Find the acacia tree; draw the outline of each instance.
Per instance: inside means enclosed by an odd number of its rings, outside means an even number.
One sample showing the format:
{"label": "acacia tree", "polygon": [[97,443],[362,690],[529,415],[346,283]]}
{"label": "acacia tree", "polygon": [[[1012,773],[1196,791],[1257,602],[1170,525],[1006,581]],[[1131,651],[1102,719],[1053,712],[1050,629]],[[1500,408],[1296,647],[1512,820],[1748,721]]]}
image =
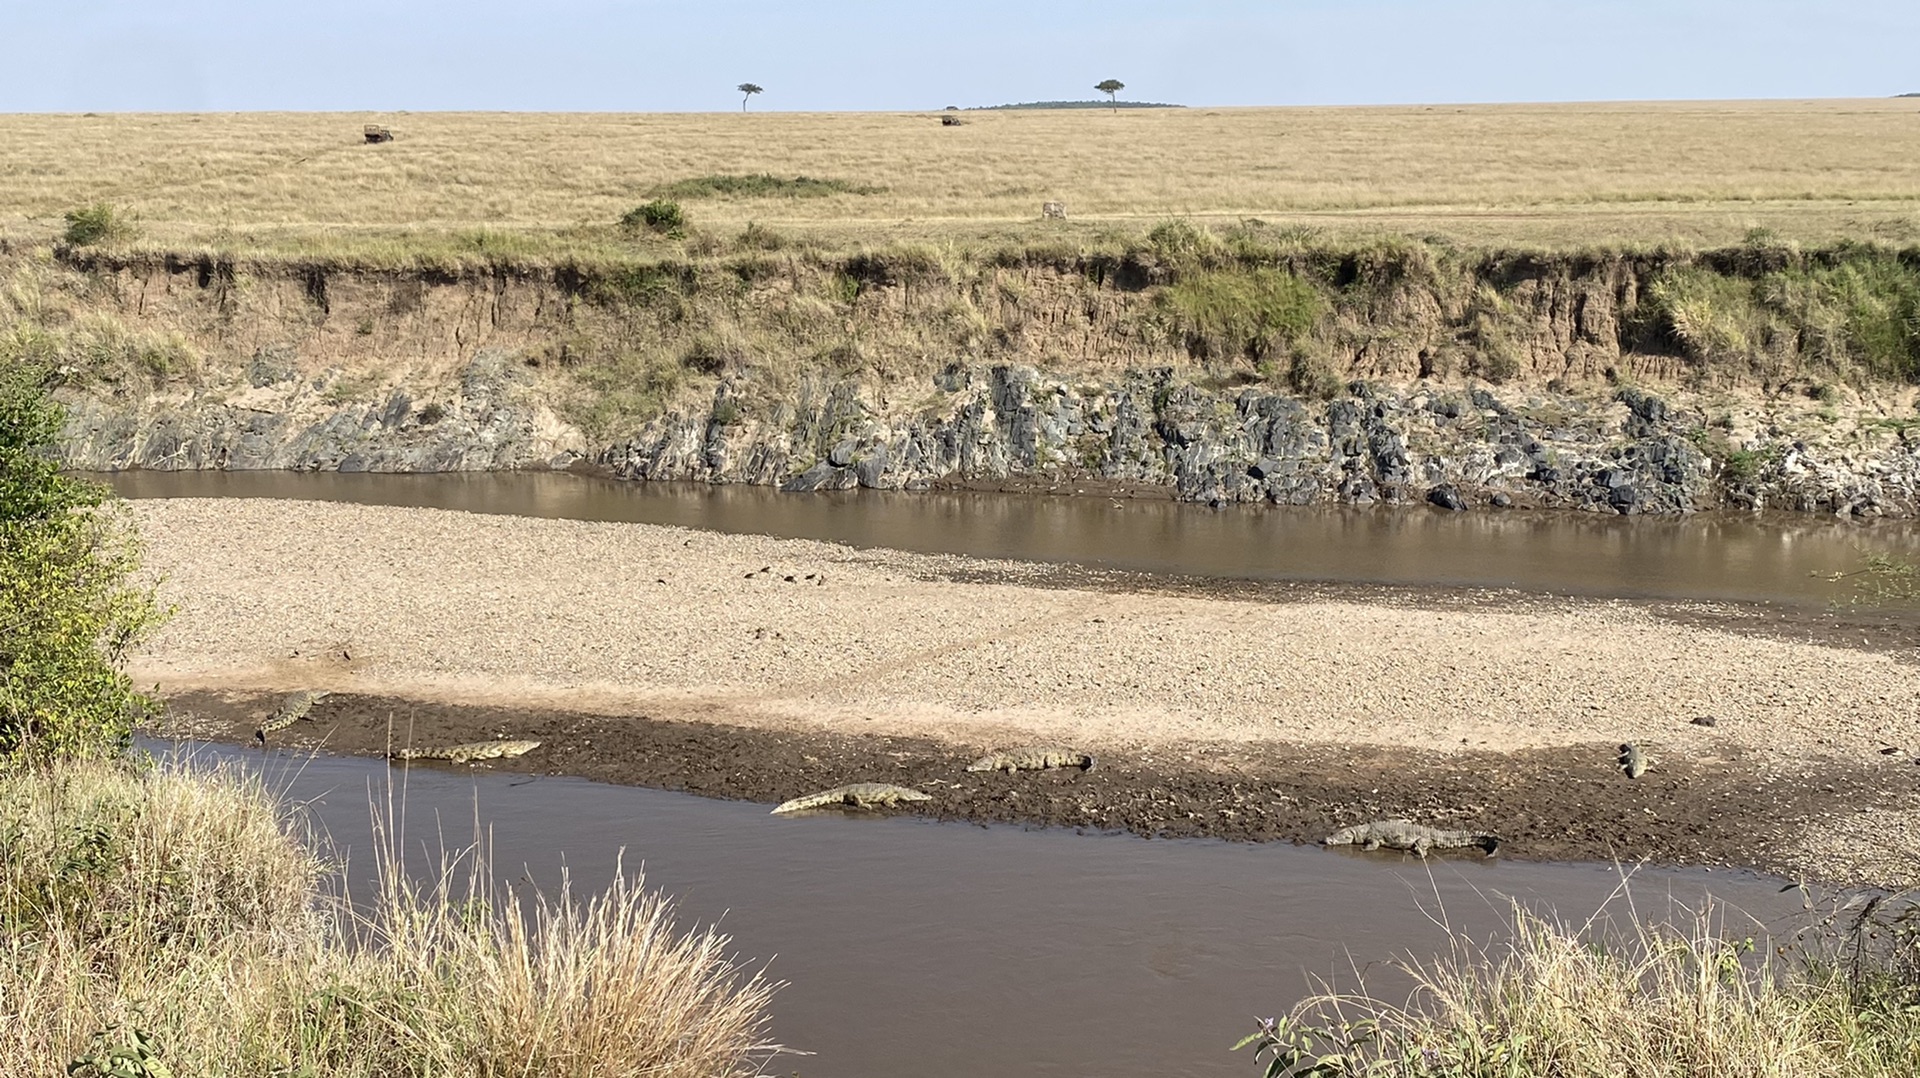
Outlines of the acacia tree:
{"label": "acacia tree", "polygon": [[756,84],[750,82],[746,82],[738,85],[737,90],[743,93],[743,101],[742,105],[743,113],[747,108],[747,103],[750,99],[752,95],[758,94],[763,92],[763,88]]}
{"label": "acacia tree", "polygon": [[1115,79],[1107,79],[1096,85],[1095,89],[1108,95],[1114,111],[1117,115],[1117,99],[1115,95],[1125,88],[1125,83]]}

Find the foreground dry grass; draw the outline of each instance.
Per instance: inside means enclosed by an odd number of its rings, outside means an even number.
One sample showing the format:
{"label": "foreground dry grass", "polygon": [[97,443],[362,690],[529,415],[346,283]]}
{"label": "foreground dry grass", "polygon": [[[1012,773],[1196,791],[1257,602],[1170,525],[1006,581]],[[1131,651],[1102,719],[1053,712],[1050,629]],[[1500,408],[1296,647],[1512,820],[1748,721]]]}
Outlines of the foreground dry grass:
{"label": "foreground dry grass", "polygon": [[[1837,901],[1776,938],[1736,913],[1710,904],[1675,924],[1649,924],[1635,908],[1627,877],[1611,905],[1583,924],[1562,922],[1514,904],[1511,936],[1488,944],[1454,933],[1450,951],[1434,959],[1401,962],[1416,986],[1409,1002],[1397,1004],[1361,995],[1323,995],[1303,1002],[1289,1018],[1250,1038],[1262,1057],[1294,1060],[1302,1073],[1390,1078],[1488,1078],[1527,1075],[1585,1078],[1907,1078],[1920,1073],[1920,910],[1909,893],[1864,904],[1865,896]],[[1304,1070],[1316,1061],[1328,1065],[1325,1071]]]}
{"label": "foreground dry grass", "polygon": [[664,900],[623,879],[599,896],[558,893],[525,904],[511,888],[491,889],[484,864],[456,861],[425,887],[409,882],[384,858],[369,889],[352,902],[323,886],[323,868],[291,834],[283,806],[255,779],[170,766],[151,772],[114,764],[62,764],[49,771],[0,773],[0,1072],[12,1077],[302,1074],[314,1078],[408,1075],[584,1077],[636,1073],[689,1078],[755,1073],[770,985],[737,969],[714,931],[678,933]]}
{"label": "foreground dry grass", "polygon": [[[607,225],[659,186],[692,177],[732,173],[801,174],[882,186],[882,193],[688,202],[693,226],[730,236],[752,221],[838,248],[914,240],[1002,243],[1136,231],[1166,216],[1301,222],[1339,233],[1418,232],[1478,243],[1554,246],[1735,242],[1755,227],[1805,242],[1871,238],[1900,242],[1920,236],[1920,112],[1912,101],[1857,101],[1172,110],[966,113],[966,126],[945,128],[928,114],[421,114],[13,115],[0,118],[0,236],[40,241],[58,232],[64,211],[98,200],[135,209],[148,246],[266,252],[386,251],[449,241],[539,254],[619,245]],[[389,123],[398,141],[373,147],[359,142],[362,122]],[[1040,201],[1068,202],[1071,222],[1037,222]]]}

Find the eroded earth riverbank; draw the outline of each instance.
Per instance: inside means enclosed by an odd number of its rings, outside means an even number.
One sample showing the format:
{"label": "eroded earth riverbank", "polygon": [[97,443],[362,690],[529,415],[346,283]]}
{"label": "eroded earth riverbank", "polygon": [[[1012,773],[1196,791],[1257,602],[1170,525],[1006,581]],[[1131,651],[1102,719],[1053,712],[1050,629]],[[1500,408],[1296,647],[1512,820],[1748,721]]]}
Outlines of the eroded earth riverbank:
{"label": "eroded earth riverbank", "polygon": [[[1335,825],[1391,814],[1500,832],[1509,856],[1738,864],[1829,880],[1894,883],[1912,878],[1920,847],[1920,685],[1908,630],[1845,639],[1833,619],[1787,615],[1769,629],[1764,610],[1495,595],[1438,601],[1412,593],[1269,595],[1065,580],[1051,567],[667,528],[304,502],[183,500],[134,503],[154,564],[182,611],[141,656],[135,675],[173,697],[168,732],[244,740],[273,692],[317,687],[337,693],[286,735],[290,742],[352,753],[495,736],[540,738],[542,749],[500,768],[566,773],[769,802],[854,780],[896,781],[927,789],[931,815],[1248,839],[1315,840]],[[1074,742],[1102,755],[1094,771],[979,776],[961,768],[982,747],[1031,740]],[[1627,739],[1645,746],[1655,765],[1636,783],[1612,768],[1612,748]]]}
{"label": "eroded earth riverbank", "polygon": [[[438,746],[504,737],[538,739],[542,746],[524,757],[487,764],[489,770],[570,776],[768,803],[853,781],[888,782],[924,790],[934,799],[897,809],[944,819],[1050,825],[1164,838],[1205,837],[1247,841],[1315,842],[1348,823],[1402,813],[1435,825],[1497,829],[1505,856],[1530,860],[1611,860],[1734,866],[1854,877],[1899,862],[1894,856],[1841,865],[1806,857],[1800,840],[1839,806],[1889,803],[1883,783],[1907,776],[1827,760],[1791,773],[1736,745],[1715,758],[1669,761],[1632,784],[1612,769],[1613,744],[1592,744],[1502,752],[1441,753],[1370,745],[1176,743],[1103,753],[1092,771],[966,773],[979,750],[923,737],[764,730],[712,722],[440,702],[348,693],[316,704],[312,719],[274,739],[274,746],[373,756],[409,746]],[[173,735],[242,743],[277,699],[271,694],[200,691],[174,696],[164,730]]]}

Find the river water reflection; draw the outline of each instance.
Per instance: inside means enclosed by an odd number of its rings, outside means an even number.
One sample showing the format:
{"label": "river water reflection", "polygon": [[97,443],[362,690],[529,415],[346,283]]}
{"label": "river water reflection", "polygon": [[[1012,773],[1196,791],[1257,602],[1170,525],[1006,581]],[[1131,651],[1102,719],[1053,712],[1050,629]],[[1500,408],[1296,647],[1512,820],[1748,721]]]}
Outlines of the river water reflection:
{"label": "river water reflection", "polygon": [[1088,565],[1135,572],[1224,578],[1507,588],[1574,595],[1741,600],[1819,606],[1847,593],[1820,576],[1857,569],[1868,551],[1920,558],[1920,526],[1902,520],[1862,524],[1804,515],[1703,514],[1666,518],[1518,511],[1445,512],[1423,506],[1395,509],[1232,507],[1220,511],[1162,500],[963,493],[913,494],[862,491],[790,496],[759,487],[634,483],[552,473],[400,475],[270,472],[129,472],[100,476],[128,497],[273,497],[426,507],[542,517],[654,523],[919,551]]}

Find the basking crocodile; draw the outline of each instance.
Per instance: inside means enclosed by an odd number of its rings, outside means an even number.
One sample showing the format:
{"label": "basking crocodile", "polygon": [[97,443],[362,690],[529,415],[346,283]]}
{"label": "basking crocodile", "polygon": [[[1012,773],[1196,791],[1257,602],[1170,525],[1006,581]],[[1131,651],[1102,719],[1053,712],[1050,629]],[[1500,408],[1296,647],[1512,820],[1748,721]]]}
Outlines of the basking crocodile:
{"label": "basking crocodile", "polygon": [[520,756],[540,746],[541,742],[530,740],[498,740],[468,743],[435,748],[399,750],[390,754],[392,758],[402,760],[442,760],[454,763],[465,763]]}
{"label": "basking crocodile", "polygon": [[1095,764],[1094,755],[1077,750],[1048,746],[1014,748],[995,752],[974,761],[966,767],[968,772],[1004,770],[1010,774],[1017,771],[1075,767],[1090,771]]}
{"label": "basking crocodile", "polygon": [[1388,819],[1352,826],[1337,831],[1322,841],[1324,845],[1362,845],[1367,851],[1383,847],[1401,850],[1410,850],[1423,857],[1432,849],[1451,849],[1478,847],[1490,855],[1496,852],[1499,844],[1497,836],[1480,832],[1441,830],[1413,823],[1404,819]]}
{"label": "basking crocodile", "polygon": [[789,800],[774,808],[770,814],[779,814],[820,807],[841,805],[863,808],[891,806],[900,802],[930,801],[932,796],[917,790],[883,783],[867,782],[841,786],[822,792]]}
{"label": "basking crocodile", "polygon": [[1646,757],[1640,748],[1634,743],[1624,743],[1619,746],[1617,764],[1629,780],[1636,780],[1645,773],[1647,765]]}
{"label": "basking crocodile", "polygon": [[301,691],[286,695],[273,712],[256,729],[254,734],[255,740],[264,745],[267,735],[279,732],[296,722],[307,718],[314,704],[330,695],[329,691]]}

